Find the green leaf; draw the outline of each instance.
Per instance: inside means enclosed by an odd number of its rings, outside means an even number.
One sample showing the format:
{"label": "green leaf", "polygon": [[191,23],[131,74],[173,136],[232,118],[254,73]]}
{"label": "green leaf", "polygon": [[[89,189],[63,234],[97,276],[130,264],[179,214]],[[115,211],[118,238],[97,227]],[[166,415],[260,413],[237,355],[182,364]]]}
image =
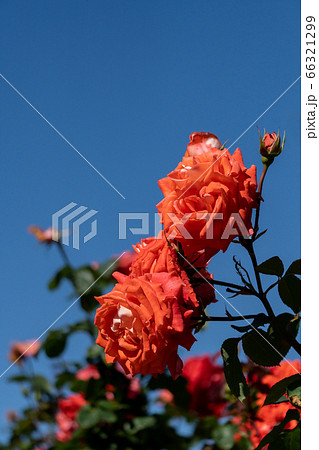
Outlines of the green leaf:
{"label": "green leaf", "polygon": [[224,371],[226,380],[229,387],[232,393],[242,402],[246,398],[249,393],[249,390],[244,376],[242,371],[242,367],[240,362],[238,358],[238,346],[239,338],[230,338],[225,340],[221,348],[221,354],[223,359],[224,365]]}
{"label": "green leaf", "polygon": [[284,270],[284,266],[280,258],[276,256],[265,261],[259,265],[258,264],[257,269],[260,273],[272,275],[276,275],[280,277],[283,275]]}
{"label": "green leaf", "polygon": [[288,274],[292,274],[301,275],[301,259],[297,259],[290,265],[286,272],[286,276]]}
{"label": "green leaf", "polygon": [[46,393],[50,393],[52,390],[52,386],[48,380],[44,377],[39,375],[35,375],[31,380],[31,384],[33,385],[34,390],[39,391],[45,392]]}
{"label": "green leaf", "polygon": [[89,405],[84,405],[79,412],[77,420],[80,426],[85,429],[91,428],[98,424],[101,421],[101,417],[100,412],[98,409],[94,408]]}
{"label": "green leaf", "polygon": [[288,385],[287,390],[287,395],[290,397],[296,395],[301,401],[301,377],[299,377],[299,379],[293,381],[293,382]]}
{"label": "green leaf", "polygon": [[101,400],[97,403],[97,406],[100,412],[100,416],[103,421],[109,423],[115,423],[118,419],[115,410],[121,408],[117,403],[113,401]]}
{"label": "green leaf", "polygon": [[95,343],[88,348],[87,353],[87,358],[92,359],[100,357],[100,358],[104,359],[104,349],[97,344]]}
{"label": "green leaf", "polygon": [[31,378],[29,376],[23,375],[16,375],[18,376],[13,376],[8,378],[8,381],[11,382],[20,382],[27,381]]}
{"label": "green leaf", "polygon": [[67,334],[59,330],[55,330],[50,332],[47,337],[43,344],[43,347],[48,357],[53,358],[59,356],[63,351],[66,345],[67,335]]}
{"label": "green leaf", "polygon": [[226,425],[221,425],[216,428],[213,432],[213,438],[220,449],[225,450],[231,450],[234,444],[234,435],[237,429],[236,425],[229,423],[224,424]]}
{"label": "green leaf", "polygon": [[287,397],[283,396],[282,396],[275,402],[274,403],[274,404],[278,404],[285,403],[289,402],[289,399]]}
{"label": "green leaf", "polygon": [[48,285],[48,286],[50,290],[54,290],[58,288],[60,284],[63,279],[67,279],[71,280],[73,275],[73,271],[71,267],[70,266],[66,266],[64,267],[58,271],[50,281]]}
{"label": "green leaf", "polygon": [[301,448],[301,430],[300,426],[295,427],[292,431],[286,432],[286,434],[284,440],[285,449],[290,450],[300,450]]}
{"label": "green leaf", "polygon": [[138,433],[140,431],[148,428],[152,428],[155,425],[156,421],[155,417],[151,416],[145,416],[141,417],[135,417],[133,420],[133,429],[131,430],[132,434]]}
{"label": "green leaf", "polygon": [[[86,294],[82,295],[80,299],[80,303],[83,310],[89,312],[95,310],[99,305],[99,304],[95,299],[93,295],[93,293]],[[88,291],[91,292],[91,291],[92,290]]]}
{"label": "green leaf", "polygon": [[301,377],[300,375],[296,373],[296,374],[289,377],[287,377],[281,380],[271,387],[269,391],[265,400],[264,405],[269,405],[274,403],[282,397],[287,391],[287,387],[292,383],[296,381],[300,381]]}
{"label": "green leaf", "polygon": [[95,280],[95,278],[92,272],[92,270],[85,268],[81,268],[75,271],[74,270],[73,278],[74,286],[78,294],[81,295],[88,291]]}
{"label": "green leaf", "polygon": [[[262,450],[266,445],[276,441],[280,435],[280,434],[288,423],[293,420],[299,420],[300,416],[299,412],[295,409],[292,409],[288,410],[284,419],[281,423],[273,428],[273,430],[264,437],[256,448],[255,450]],[[281,447],[282,449],[283,450],[285,449]]]}
{"label": "green leaf", "polygon": [[292,274],[287,274],[278,282],[278,290],[280,297],[284,304],[288,306],[296,313],[300,312],[301,308],[301,282],[299,278]]}
{"label": "green leaf", "polygon": [[251,360],[257,364],[264,366],[273,366],[278,365],[288,351],[287,348],[282,354],[282,349],[278,345],[269,335],[268,333],[260,329],[259,328],[258,332],[254,330],[249,332],[244,335],[242,339],[243,349],[245,353]]}
{"label": "green leaf", "polygon": [[213,416],[204,416],[206,417],[201,417],[201,418],[198,422],[194,432],[194,435],[199,436],[203,439],[212,439],[214,429],[218,426],[218,421],[217,417]]}
{"label": "green leaf", "polygon": [[291,431],[285,430],[279,434],[275,440],[269,444],[268,450],[300,450],[301,448],[301,431],[300,426],[297,426],[296,428]]}
{"label": "green leaf", "polygon": [[61,373],[56,377],[56,381],[55,384],[58,389],[62,387],[66,384],[71,383],[74,379],[74,373],[67,371],[65,371]]}
{"label": "green leaf", "polygon": [[251,331],[242,337],[243,349],[247,356],[255,363],[264,366],[272,366],[279,365],[280,361],[286,356],[291,346],[287,339],[288,334],[291,338],[296,337],[298,331],[299,321],[295,321],[294,316],[288,313],[284,313],[277,316],[266,332],[260,329]]}

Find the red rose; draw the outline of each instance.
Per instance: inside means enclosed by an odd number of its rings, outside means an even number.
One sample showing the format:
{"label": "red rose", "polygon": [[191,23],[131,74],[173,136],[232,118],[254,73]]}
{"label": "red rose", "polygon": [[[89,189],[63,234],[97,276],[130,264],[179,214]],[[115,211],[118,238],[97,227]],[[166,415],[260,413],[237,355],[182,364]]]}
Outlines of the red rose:
{"label": "red rose", "polygon": [[[240,150],[236,149],[232,156],[227,150],[208,147],[206,142],[210,139],[205,134],[193,133],[190,137],[191,141],[182,162],[178,164],[177,168],[165,178],[158,181],[165,198],[157,205],[167,238],[181,242],[186,257],[199,250],[205,249],[209,258],[220,250],[225,251],[230,243],[237,234],[249,234],[252,228],[251,221],[252,210],[256,205],[256,166],[251,166],[250,170],[244,166]],[[202,148],[202,152],[197,151],[193,154],[194,141],[197,150]]]}
{"label": "red rose", "polygon": [[187,380],[187,389],[190,395],[190,409],[197,412],[200,416],[213,415],[217,417],[221,416],[227,402],[223,398],[225,390],[225,381],[223,367],[215,362],[218,355],[213,356],[205,355],[188,358],[184,366],[182,374]]}
{"label": "red rose", "polygon": [[[299,373],[301,370],[301,365],[299,360],[293,361],[285,361],[279,366],[272,367],[269,374],[265,375],[261,380],[264,386],[268,386],[268,390],[264,393],[257,393],[257,404],[260,408],[254,418],[241,426],[240,429],[249,432],[252,444],[256,447],[264,436],[265,436],[277,425],[282,422],[288,410],[294,407],[289,402],[273,405],[261,406],[263,405],[268,392],[271,387],[282,379],[290,376],[296,374],[296,369]],[[292,429],[296,427],[297,423],[296,421],[290,421],[284,429]]]}
{"label": "red rose", "polygon": [[67,398],[58,400],[58,410],[56,415],[56,419],[58,428],[56,435],[57,440],[62,442],[66,442],[70,440],[74,431],[79,427],[76,420],[79,410],[87,403],[85,399],[83,394],[78,393],[67,396]]}
{"label": "red rose", "polygon": [[131,277],[137,277],[149,273],[153,273],[166,272],[172,275],[180,277],[184,283],[183,290],[184,301],[192,307],[199,307],[199,298],[205,308],[210,303],[216,302],[215,293],[213,286],[206,282],[212,280],[213,276],[207,272],[205,268],[207,263],[205,256],[202,252],[196,252],[185,260],[181,255],[179,258],[175,246],[169,245],[161,231],[158,238],[150,238],[144,239],[133,247],[137,255],[131,266]]}
{"label": "red rose", "polygon": [[154,273],[135,278],[128,277],[124,280],[121,274],[121,282],[116,285],[110,293],[97,298],[101,306],[96,312],[95,323],[99,330],[98,338],[96,342],[105,349],[105,358],[108,363],[118,362],[126,373],[137,374],[152,374],[163,373],[167,365],[174,378],[181,373],[182,362],[177,353],[178,345],[190,349],[195,340],[192,331],[190,317],[194,310],[184,303],[183,294],[183,281],[179,278],[168,273]]}

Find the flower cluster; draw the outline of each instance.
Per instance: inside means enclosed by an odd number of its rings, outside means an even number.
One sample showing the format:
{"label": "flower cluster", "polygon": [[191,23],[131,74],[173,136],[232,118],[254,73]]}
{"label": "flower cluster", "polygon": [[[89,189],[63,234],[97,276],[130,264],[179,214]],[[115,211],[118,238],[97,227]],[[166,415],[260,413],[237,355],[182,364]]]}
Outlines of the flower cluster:
{"label": "flower cluster", "polygon": [[241,152],[238,147],[232,156],[227,149],[221,149],[220,144],[216,136],[210,133],[192,133],[185,155],[174,171],[165,178],[159,180],[159,185],[164,195],[164,199],[157,205],[166,235],[172,237],[182,243],[183,249],[186,255],[190,255],[195,251],[205,249],[209,258],[221,250],[225,251],[236,235],[235,231],[242,232],[245,227],[250,233],[252,208],[256,207],[256,166],[246,169],[244,165]]}
{"label": "flower cluster", "polygon": [[[60,442],[67,442],[71,440],[75,431],[79,428],[78,419],[79,413],[83,406],[90,405],[90,401],[86,396],[84,392],[78,392],[67,395],[65,398],[58,398],[57,403],[57,412],[55,418],[57,427],[56,434],[56,439]],[[123,396],[123,390],[125,393],[125,400],[134,400],[140,395],[141,389],[139,380],[129,375],[126,376],[120,366],[115,366],[115,372],[118,372],[124,375],[127,382],[121,393]],[[90,364],[75,372],[75,379],[87,382],[91,380],[99,380],[101,377],[99,370],[94,364]],[[101,389],[101,393],[108,402],[113,402],[115,399],[116,386],[110,383],[103,384],[103,389]]]}
{"label": "flower cluster", "polygon": [[[256,381],[263,385],[258,386],[259,390],[263,392],[257,392],[257,398],[256,403],[258,407],[257,413],[246,422],[240,425],[240,429],[242,432],[249,433],[252,444],[256,447],[264,436],[265,436],[277,425],[282,422],[285,417],[288,410],[294,408],[290,402],[286,402],[263,406],[265,400],[270,388],[282,379],[296,374],[296,373],[301,371],[301,364],[300,360],[290,361],[287,360],[280,365],[270,368],[268,374],[265,374],[261,377],[260,375],[256,377]],[[293,429],[296,425],[296,421],[291,421],[286,425],[285,429]],[[240,420],[239,418],[234,420],[234,422],[239,424]]]}
{"label": "flower cluster", "polygon": [[104,348],[106,361],[110,363],[118,362],[127,374],[162,374],[167,367],[174,378],[181,374],[183,364],[178,354],[179,345],[189,350],[195,341],[193,334],[195,317],[201,316],[205,307],[216,300],[211,282],[213,277],[206,269],[211,257],[220,250],[225,251],[229,244],[242,228],[251,230],[251,220],[252,208],[256,206],[256,168],[245,169],[239,148],[231,156],[227,149],[222,150],[218,138],[210,133],[192,133],[184,158],[174,171],[158,183],[165,197],[157,206],[164,228],[157,237],[144,239],[134,247],[136,253],[128,274],[117,272],[113,274],[118,283],[110,293],[96,298],[101,306],[96,313],[95,323],[99,330],[97,343]]}
{"label": "flower cluster", "polygon": [[56,435],[57,440],[61,442],[66,442],[70,440],[74,432],[78,427],[76,419],[81,408],[87,403],[82,393],[70,394],[67,398],[58,400],[58,410],[56,416],[57,425],[58,429]]}

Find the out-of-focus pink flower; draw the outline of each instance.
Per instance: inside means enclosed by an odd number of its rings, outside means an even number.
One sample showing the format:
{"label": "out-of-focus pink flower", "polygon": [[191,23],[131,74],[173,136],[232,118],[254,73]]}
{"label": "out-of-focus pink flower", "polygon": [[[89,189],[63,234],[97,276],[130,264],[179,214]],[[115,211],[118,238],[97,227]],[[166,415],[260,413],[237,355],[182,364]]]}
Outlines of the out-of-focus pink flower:
{"label": "out-of-focus pink flower", "polygon": [[36,356],[41,346],[41,345],[40,341],[32,340],[26,340],[28,341],[20,342],[19,341],[11,343],[10,350],[8,356],[9,360],[13,362],[15,362],[18,358],[17,364],[21,364],[21,360],[27,358],[31,357]]}
{"label": "out-of-focus pink flower", "polygon": [[78,427],[76,420],[79,410],[87,403],[82,393],[76,393],[78,394],[73,394],[64,399],[58,399],[58,410],[56,416],[56,420],[58,428],[56,435],[57,440],[61,442],[66,442],[70,440],[73,433]]}
{"label": "out-of-focus pink flower", "polygon": [[114,385],[110,384],[107,384],[105,387],[106,391],[105,396],[106,399],[110,401],[113,401],[115,397],[114,395],[115,389],[116,389]]}
{"label": "out-of-focus pink flower", "polygon": [[90,266],[92,269],[93,270],[98,270],[100,266],[100,263],[96,261],[92,261],[94,262],[91,262]]}
{"label": "out-of-focus pink flower", "polygon": [[139,381],[137,378],[132,378],[129,386],[128,393],[128,398],[132,400],[136,398],[140,393],[141,389]]}
{"label": "out-of-focus pink flower", "polygon": [[225,381],[223,367],[215,362],[219,354],[212,356],[208,355],[204,355],[188,358],[185,363],[182,374],[188,380],[187,388],[190,395],[190,409],[197,412],[200,416],[213,415],[220,417],[225,407],[226,403],[224,399],[225,385]]}
{"label": "out-of-focus pink flower", "polygon": [[81,369],[76,373],[76,377],[78,380],[87,381],[92,378],[95,379],[99,379],[100,377],[100,375],[96,367],[92,364]]}
{"label": "out-of-focus pink flower", "polygon": [[59,231],[52,228],[49,228],[45,230],[40,227],[39,227],[32,225],[28,227],[28,231],[35,236],[37,240],[41,243],[50,244],[53,242],[57,242],[59,238]]}
{"label": "out-of-focus pink flower", "polygon": [[[117,263],[117,265],[116,270],[121,273],[125,275],[129,275],[130,273],[130,269],[132,261],[136,258],[136,253],[132,251],[126,251],[120,258]],[[113,255],[113,258],[117,259],[119,255]]]}
{"label": "out-of-focus pink flower", "polygon": [[174,400],[174,396],[171,391],[170,391],[167,389],[161,389],[158,394],[158,398],[157,399],[160,403],[167,404],[171,404]]}
{"label": "out-of-focus pink flower", "polygon": [[9,422],[15,422],[18,418],[18,414],[13,410],[8,410],[6,413],[6,417]]}

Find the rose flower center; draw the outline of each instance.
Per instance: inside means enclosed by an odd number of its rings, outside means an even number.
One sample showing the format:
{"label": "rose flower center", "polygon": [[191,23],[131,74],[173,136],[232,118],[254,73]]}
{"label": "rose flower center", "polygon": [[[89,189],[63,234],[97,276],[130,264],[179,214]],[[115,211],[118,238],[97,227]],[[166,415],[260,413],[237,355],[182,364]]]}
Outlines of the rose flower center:
{"label": "rose flower center", "polygon": [[113,332],[121,334],[124,332],[128,331],[133,332],[133,324],[135,320],[132,311],[127,308],[123,307],[125,306],[120,305],[116,313],[113,318],[113,322],[111,328]]}

